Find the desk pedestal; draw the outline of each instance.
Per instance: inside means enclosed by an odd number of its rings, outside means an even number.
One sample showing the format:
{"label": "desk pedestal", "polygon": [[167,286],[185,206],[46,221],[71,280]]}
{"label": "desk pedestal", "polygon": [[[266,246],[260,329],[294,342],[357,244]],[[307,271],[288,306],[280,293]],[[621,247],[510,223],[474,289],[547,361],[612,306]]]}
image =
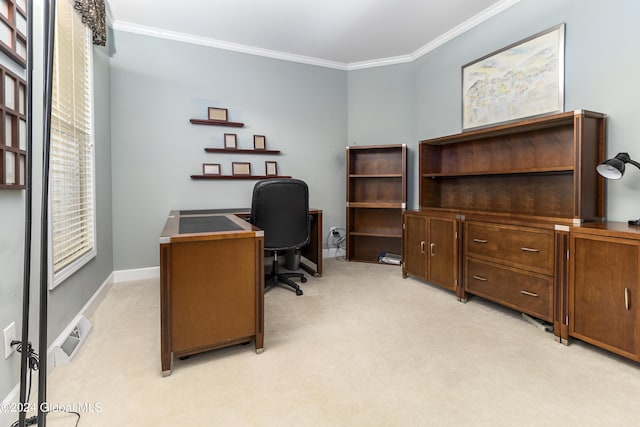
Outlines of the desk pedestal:
{"label": "desk pedestal", "polygon": [[173,235],[168,243],[160,243],[161,294],[161,362],[163,375],[170,375],[173,357],[179,357],[254,340],[257,353],[263,350],[263,311],[264,293],[263,238],[260,232],[250,231],[223,232]]}

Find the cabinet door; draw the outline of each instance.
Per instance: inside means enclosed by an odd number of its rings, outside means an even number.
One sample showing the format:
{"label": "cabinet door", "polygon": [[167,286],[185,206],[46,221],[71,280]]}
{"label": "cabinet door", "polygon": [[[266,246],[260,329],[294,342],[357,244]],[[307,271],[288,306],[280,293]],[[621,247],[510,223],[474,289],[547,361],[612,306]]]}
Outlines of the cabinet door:
{"label": "cabinet door", "polygon": [[404,232],[404,248],[403,255],[404,259],[403,268],[403,277],[410,275],[427,280],[427,253],[426,246],[427,244],[426,217],[419,215],[405,215]]}
{"label": "cabinet door", "polygon": [[428,280],[452,290],[456,290],[457,274],[457,256],[458,258],[456,239],[457,225],[457,221],[453,219],[428,217],[428,245],[426,249],[429,255],[428,272]]}
{"label": "cabinet door", "polygon": [[571,234],[571,274],[569,290],[569,331],[570,335],[635,360],[640,360],[640,332],[638,303],[640,255],[640,242],[632,240]]}

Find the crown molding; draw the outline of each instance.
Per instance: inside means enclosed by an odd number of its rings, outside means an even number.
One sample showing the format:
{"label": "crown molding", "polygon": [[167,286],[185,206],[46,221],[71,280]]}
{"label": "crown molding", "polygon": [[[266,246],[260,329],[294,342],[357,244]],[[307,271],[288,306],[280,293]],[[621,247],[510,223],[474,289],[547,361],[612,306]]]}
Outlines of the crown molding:
{"label": "crown molding", "polygon": [[520,2],[520,0],[502,0],[464,22],[417,50],[411,54],[412,60],[416,60],[421,57],[462,34],[470,30],[503,11]]}
{"label": "crown molding", "polygon": [[[519,0],[501,0],[493,5],[415,51],[411,54],[360,62],[346,63],[293,54],[202,37],[189,34],[170,31],[136,24],[124,21],[113,21],[113,29],[128,32],[159,38],[188,43],[254,55],[317,66],[347,71],[371,68],[412,62],[475,27],[521,1]],[[109,10],[108,12],[109,19],[112,17]]]}
{"label": "crown molding", "polygon": [[211,47],[243,53],[294,62],[342,70],[347,70],[347,64],[338,62],[300,55],[293,54],[250,46],[207,38],[184,33],[175,32],[131,23],[122,21],[116,21],[112,27],[116,30],[128,32],[159,38]]}

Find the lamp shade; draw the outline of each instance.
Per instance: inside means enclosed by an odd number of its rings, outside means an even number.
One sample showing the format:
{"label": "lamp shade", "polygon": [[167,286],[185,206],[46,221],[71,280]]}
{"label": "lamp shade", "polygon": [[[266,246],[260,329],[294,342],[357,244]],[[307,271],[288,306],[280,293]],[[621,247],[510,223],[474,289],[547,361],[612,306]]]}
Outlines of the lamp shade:
{"label": "lamp shade", "polygon": [[604,177],[608,179],[619,179],[623,176],[625,169],[625,164],[631,160],[627,153],[619,153],[613,158],[605,161],[599,164],[596,168],[597,172]]}

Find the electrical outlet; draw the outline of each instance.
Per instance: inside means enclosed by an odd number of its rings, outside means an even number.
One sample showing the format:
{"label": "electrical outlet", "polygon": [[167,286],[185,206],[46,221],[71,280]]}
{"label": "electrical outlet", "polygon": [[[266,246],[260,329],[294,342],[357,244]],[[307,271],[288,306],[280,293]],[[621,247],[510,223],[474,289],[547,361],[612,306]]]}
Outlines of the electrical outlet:
{"label": "electrical outlet", "polygon": [[15,322],[13,322],[4,329],[4,354],[6,359],[15,351],[15,347],[11,346],[12,341],[16,340],[16,331]]}

